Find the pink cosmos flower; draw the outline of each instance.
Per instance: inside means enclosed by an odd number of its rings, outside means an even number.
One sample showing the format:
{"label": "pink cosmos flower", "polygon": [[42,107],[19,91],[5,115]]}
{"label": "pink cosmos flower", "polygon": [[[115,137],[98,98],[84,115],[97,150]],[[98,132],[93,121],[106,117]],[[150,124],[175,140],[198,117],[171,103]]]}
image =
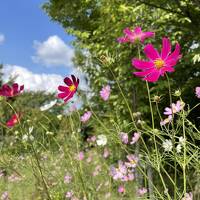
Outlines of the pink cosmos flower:
{"label": "pink cosmos flower", "polygon": [[136,167],[139,160],[138,157],[132,154],[128,154],[130,155],[127,155],[127,158],[129,162],[127,162],[125,163],[128,168],[135,168]]}
{"label": "pink cosmos flower", "polygon": [[200,98],[200,87],[196,87],[195,90],[195,91],[197,98]]}
{"label": "pink cosmos flower", "polygon": [[137,191],[138,196],[142,196],[147,193],[147,189],[145,188],[139,188]]}
{"label": "pink cosmos flower", "polygon": [[70,99],[73,97],[77,90],[79,83],[79,79],[77,78],[73,75],[71,75],[71,79],[68,77],[65,78],[64,81],[67,86],[62,86],[61,84],[58,88],[58,90],[61,92],[58,94],[58,98],[59,98],[63,99],[65,103]]}
{"label": "pink cosmos flower", "polygon": [[110,150],[109,152],[108,148],[104,148],[103,156],[104,158],[108,158],[110,154]]}
{"label": "pink cosmos flower", "polygon": [[24,85],[19,86],[17,83],[14,83],[11,88],[8,84],[4,84],[0,89],[0,96],[11,97],[13,97],[21,93],[24,89]]}
{"label": "pink cosmos flower", "polygon": [[118,161],[118,167],[116,168],[113,166],[111,166],[110,170],[110,174],[113,178],[115,180],[122,179],[120,180],[124,181],[124,176],[126,176],[127,172],[127,168],[125,164],[121,161]]}
{"label": "pink cosmos flower", "polygon": [[81,115],[81,122],[86,123],[90,118],[92,114],[89,110],[87,113],[86,111],[83,115],[82,117]]}
{"label": "pink cosmos flower", "polygon": [[80,151],[76,157],[76,159],[80,161],[84,159],[84,152],[82,150],[81,153]]}
{"label": "pink cosmos flower", "polygon": [[121,140],[124,144],[128,144],[128,134],[127,133],[121,132],[120,134],[120,138]]}
{"label": "pink cosmos flower", "polygon": [[110,93],[110,86],[108,85],[106,86],[104,86],[100,92],[100,95],[103,100],[106,101],[109,99]]}
{"label": "pink cosmos flower", "polygon": [[186,196],[181,199],[183,200],[193,200],[193,195],[190,191],[190,193],[186,193],[185,195]]}
{"label": "pink cosmos flower", "polygon": [[1,196],[1,200],[9,200],[9,195],[7,191],[6,191],[4,192],[3,192]]}
{"label": "pink cosmos flower", "polygon": [[65,196],[67,198],[72,198],[73,194],[73,192],[72,191],[68,191]]}
{"label": "pink cosmos flower", "polygon": [[21,114],[17,113],[18,114],[13,114],[11,118],[6,122],[7,127],[11,128],[18,123],[19,123],[20,117],[21,119]]}
{"label": "pink cosmos flower", "polygon": [[167,115],[171,115],[179,112],[184,108],[185,104],[185,103],[181,101],[177,101],[175,105],[173,102],[171,108],[167,107],[166,106],[164,114]]}
{"label": "pink cosmos flower", "polygon": [[64,179],[64,183],[70,183],[72,179],[72,176],[68,175],[65,175]]}
{"label": "pink cosmos flower", "polygon": [[141,72],[134,72],[133,74],[139,77],[143,77],[143,80],[145,80],[149,82],[154,82],[158,81],[159,77],[164,75],[167,72],[174,72],[174,68],[173,68],[181,57],[180,52],[180,46],[177,42],[176,45],[175,49],[172,53],[171,50],[171,46],[170,42],[168,38],[163,38],[162,41],[162,46],[161,54],[159,54],[157,50],[154,48],[152,44],[147,44],[144,49],[144,53],[145,53],[149,60],[150,61],[146,61],[137,59],[133,59],[132,61],[132,65],[137,69],[142,70]]}
{"label": "pink cosmos flower", "polygon": [[140,133],[135,132],[133,137],[132,138],[131,142],[130,143],[130,144],[134,144],[138,141],[140,137]]}
{"label": "pink cosmos flower", "polygon": [[169,115],[167,118],[160,122],[160,125],[163,126],[171,122],[172,120],[172,115]]}
{"label": "pink cosmos flower", "polygon": [[121,193],[125,193],[125,187],[121,185],[118,187],[118,192]]}
{"label": "pink cosmos flower", "polygon": [[125,36],[123,37],[121,37],[117,39],[119,43],[128,43],[126,42],[134,43],[136,41],[141,41],[143,43],[146,38],[152,37],[156,34],[153,32],[142,32],[141,27],[136,27],[133,31],[128,28],[125,28],[123,31]]}

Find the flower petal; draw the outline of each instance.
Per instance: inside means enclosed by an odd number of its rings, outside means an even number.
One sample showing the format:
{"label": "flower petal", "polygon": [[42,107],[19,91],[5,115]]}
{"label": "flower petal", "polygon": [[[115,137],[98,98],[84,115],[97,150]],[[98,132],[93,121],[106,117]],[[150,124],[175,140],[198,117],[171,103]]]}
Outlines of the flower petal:
{"label": "flower petal", "polygon": [[154,48],[152,44],[147,44],[144,49],[144,52],[149,59],[152,60],[157,60],[155,59],[160,58],[160,56],[157,50]]}
{"label": "flower petal", "polygon": [[137,76],[147,76],[151,73],[155,71],[155,70],[153,67],[152,69],[140,72],[134,72],[133,74]]}
{"label": "flower petal", "polygon": [[69,90],[69,88],[64,86],[59,85],[61,86],[58,87],[58,91],[59,90],[62,92],[68,92]]}
{"label": "flower petal", "polygon": [[161,57],[163,60],[171,53],[171,47],[170,40],[167,38],[163,38],[162,40],[162,44]]}
{"label": "flower petal", "polygon": [[72,80],[68,77],[67,76],[64,80],[64,82],[67,84],[65,85],[71,86],[73,84]]}
{"label": "flower petal", "polygon": [[68,93],[59,93],[57,96],[57,97],[62,99],[68,96]]}
{"label": "flower petal", "polygon": [[134,29],[134,33],[137,34],[141,34],[142,32],[141,27],[137,27]]}
{"label": "flower petal", "polygon": [[148,81],[149,82],[156,82],[159,78],[160,74],[158,70],[156,70],[143,79],[144,80]]}
{"label": "flower petal", "polygon": [[132,65],[137,69],[149,69],[153,67],[154,65],[154,63],[153,62],[145,61],[137,59],[132,59]]}
{"label": "flower petal", "polygon": [[176,46],[174,51],[168,56],[166,61],[171,60],[179,60],[181,58],[180,51],[180,46],[177,42],[176,45]]}

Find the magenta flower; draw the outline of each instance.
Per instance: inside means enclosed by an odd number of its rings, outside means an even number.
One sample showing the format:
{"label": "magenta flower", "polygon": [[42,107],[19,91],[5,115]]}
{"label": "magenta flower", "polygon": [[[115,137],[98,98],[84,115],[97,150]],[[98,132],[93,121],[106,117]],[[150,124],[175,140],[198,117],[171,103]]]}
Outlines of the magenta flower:
{"label": "magenta flower", "polygon": [[21,114],[19,113],[16,114],[13,114],[11,118],[6,122],[7,127],[11,128],[17,124],[17,122],[18,124],[21,117]]}
{"label": "magenta flower", "polygon": [[142,70],[141,72],[134,72],[133,74],[139,77],[143,77],[143,80],[145,80],[149,82],[156,82],[159,78],[161,76],[165,76],[163,75],[167,72],[174,72],[174,68],[173,68],[181,57],[180,52],[180,46],[177,42],[176,45],[175,49],[172,53],[171,50],[171,46],[170,42],[168,38],[163,38],[162,41],[162,46],[161,54],[159,54],[157,50],[154,48],[152,44],[147,44],[144,49],[144,53],[145,53],[149,60],[150,61],[146,61],[137,59],[133,59],[132,61],[132,65],[137,69]]}
{"label": "magenta flower", "polygon": [[156,34],[153,32],[142,32],[141,27],[136,27],[133,31],[128,28],[125,28],[123,31],[125,36],[123,37],[121,37],[117,39],[119,43],[126,43],[128,42],[133,43],[137,41],[141,41],[143,43],[146,38],[152,37]]}
{"label": "magenta flower", "polygon": [[195,90],[195,91],[197,98],[200,98],[200,87],[196,87]]}
{"label": "magenta flower", "polygon": [[67,86],[62,86],[61,84],[58,88],[58,90],[61,92],[58,94],[58,98],[59,98],[63,99],[65,103],[70,99],[73,97],[77,90],[79,83],[79,79],[77,78],[73,75],[71,75],[71,79],[68,77],[65,78],[64,81]]}
{"label": "magenta flower", "polygon": [[103,100],[106,101],[109,99],[110,93],[110,86],[108,85],[106,86],[104,86],[100,92],[100,95]]}
{"label": "magenta flower", "polygon": [[128,134],[127,133],[121,132],[120,134],[120,138],[121,140],[124,144],[128,144]]}
{"label": "magenta flower", "polygon": [[92,114],[89,110],[87,113],[86,111],[83,115],[82,117],[81,115],[81,122],[86,123],[90,118]]}
{"label": "magenta flower", "polygon": [[139,160],[138,157],[132,154],[128,155],[127,156],[128,162],[125,163],[128,168],[135,168],[136,167]]}
{"label": "magenta flower", "polygon": [[145,188],[139,188],[137,191],[138,196],[142,196],[147,193],[147,189]]}
{"label": "magenta flower", "polygon": [[21,93],[24,89],[24,85],[19,86],[17,83],[14,83],[11,88],[8,84],[4,84],[0,89],[0,96],[11,97],[13,97]]}
{"label": "magenta flower", "polygon": [[134,144],[138,141],[140,137],[140,133],[135,132],[133,137],[132,138],[131,142],[130,143],[130,144]]}
{"label": "magenta flower", "polygon": [[118,187],[118,192],[121,193],[125,193],[125,187],[121,185]]}

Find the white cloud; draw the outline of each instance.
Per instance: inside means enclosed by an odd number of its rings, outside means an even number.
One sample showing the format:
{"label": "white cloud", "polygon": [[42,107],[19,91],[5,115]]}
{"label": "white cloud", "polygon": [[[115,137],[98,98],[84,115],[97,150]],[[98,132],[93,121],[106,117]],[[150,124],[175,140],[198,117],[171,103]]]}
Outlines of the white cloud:
{"label": "white cloud", "polygon": [[5,36],[1,33],[0,34],[0,44],[3,44],[5,40]]}
{"label": "white cloud", "polygon": [[14,65],[5,65],[3,69],[3,74],[4,72],[3,78],[4,82],[10,81],[8,80],[11,78],[12,78],[16,77],[15,81],[19,84],[24,84],[25,90],[30,91],[41,91],[52,92],[56,92],[58,85],[62,84],[63,80],[63,77],[59,75],[55,74],[36,74],[23,67]]}
{"label": "white cloud", "polygon": [[72,59],[74,55],[74,50],[69,46],[60,38],[56,35],[52,36],[50,36],[47,40],[42,42],[38,41],[34,41],[34,47],[36,50],[36,55],[34,56],[32,56],[32,60],[37,63],[40,63],[46,66],[64,66],[71,67],[73,66]]}
{"label": "white cloud", "polygon": [[[38,74],[34,73],[27,69],[23,67],[15,65],[4,65],[2,72],[4,73],[3,78],[4,82],[8,82],[11,78],[16,78],[15,81],[20,85],[24,84],[25,90],[28,91],[44,91],[52,93],[52,92],[56,92],[57,90],[58,85],[64,85],[63,78],[65,78],[60,75],[56,74]],[[87,90],[88,88],[83,75],[79,71],[72,68],[72,73],[71,73],[67,75],[73,74],[78,77],[79,77],[80,81],[79,89],[83,90]]]}

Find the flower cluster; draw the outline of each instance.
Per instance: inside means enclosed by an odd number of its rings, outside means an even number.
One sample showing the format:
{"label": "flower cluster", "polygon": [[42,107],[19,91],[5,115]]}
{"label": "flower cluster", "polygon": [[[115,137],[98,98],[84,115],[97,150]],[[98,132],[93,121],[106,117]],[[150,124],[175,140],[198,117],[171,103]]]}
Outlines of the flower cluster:
{"label": "flower cluster", "polygon": [[138,141],[140,137],[140,133],[137,132],[136,131],[132,137],[130,143],[129,141],[129,137],[127,133],[121,132],[119,134],[120,139],[122,142],[122,143],[126,144],[131,143],[129,144],[134,144]]}

